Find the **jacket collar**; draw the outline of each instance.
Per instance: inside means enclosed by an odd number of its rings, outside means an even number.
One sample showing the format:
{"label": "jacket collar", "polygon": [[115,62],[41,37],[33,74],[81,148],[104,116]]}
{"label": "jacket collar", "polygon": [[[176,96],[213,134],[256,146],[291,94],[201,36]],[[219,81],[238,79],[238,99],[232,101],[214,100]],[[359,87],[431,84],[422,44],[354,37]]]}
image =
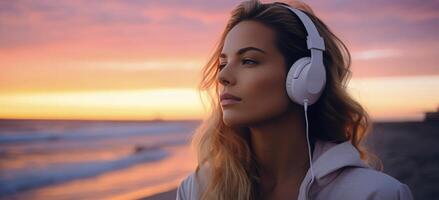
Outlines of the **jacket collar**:
{"label": "jacket collar", "polygon": [[311,184],[311,173],[310,168],[307,172],[304,179],[301,184],[299,194],[299,200],[306,200],[311,186],[323,187],[336,177],[337,173],[341,168],[350,166],[351,167],[357,167],[368,168],[368,166],[360,159],[360,155],[357,149],[353,146],[349,140],[341,143],[320,140],[316,140],[314,149],[312,157],[312,163],[314,175],[315,177],[313,182]]}
{"label": "jacket collar", "polygon": [[333,142],[328,142],[320,140],[316,140],[316,147],[312,161],[315,175],[315,179],[320,179],[329,174],[341,168],[349,166],[354,167],[369,167],[360,159],[360,155],[357,149],[352,145],[350,141],[346,141],[338,144]]}

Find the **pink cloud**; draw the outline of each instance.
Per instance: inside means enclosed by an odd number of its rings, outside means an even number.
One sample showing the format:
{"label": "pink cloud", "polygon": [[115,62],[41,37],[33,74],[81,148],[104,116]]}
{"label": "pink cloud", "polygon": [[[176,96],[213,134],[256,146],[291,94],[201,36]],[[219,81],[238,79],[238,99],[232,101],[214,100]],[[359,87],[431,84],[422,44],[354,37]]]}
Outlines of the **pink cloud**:
{"label": "pink cloud", "polygon": [[[207,1],[193,0],[187,1],[168,0],[164,1],[130,1],[126,2],[116,1],[57,1],[9,1],[0,5],[0,49],[3,67],[12,67],[19,59],[26,58],[32,60],[36,63],[48,60],[63,62],[63,60],[92,60],[141,61],[146,59],[166,57],[171,58],[206,58],[223,29],[232,8],[240,2],[233,1]],[[426,1],[421,4],[409,1],[388,2],[368,1],[345,1],[329,2],[321,0],[308,1],[322,19],[338,35],[345,41],[353,54],[381,49],[394,49],[400,53],[391,57],[384,55],[377,55],[373,58],[359,60],[354,68],[359,76],[367,76],[409,74],[415,75],[437,73],[434,61],[439,56],[437,52],[438,17],[436,1]],[[386,66],[384,71],[374,67],[376,60],[385,60]],[[415,64],[418,70],[410,70]]]}

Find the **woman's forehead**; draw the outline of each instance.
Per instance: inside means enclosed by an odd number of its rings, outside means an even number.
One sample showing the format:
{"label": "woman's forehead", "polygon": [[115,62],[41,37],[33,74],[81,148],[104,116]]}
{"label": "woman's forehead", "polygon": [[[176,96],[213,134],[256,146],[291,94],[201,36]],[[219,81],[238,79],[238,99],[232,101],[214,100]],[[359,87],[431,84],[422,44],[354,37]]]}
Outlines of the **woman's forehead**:
{"label": "woman's forehead", "polygon": [[223,48],[222,53],[226,55],[238,53],[237,52],[239,49],[250,46],[258,48],[264,50],[265,52],[269,52],[273,50],[274,46],[274,34],[273,30],[266,26],[261,23],[253,21],[242,21],[236,25],[230,30],[225,39]]}

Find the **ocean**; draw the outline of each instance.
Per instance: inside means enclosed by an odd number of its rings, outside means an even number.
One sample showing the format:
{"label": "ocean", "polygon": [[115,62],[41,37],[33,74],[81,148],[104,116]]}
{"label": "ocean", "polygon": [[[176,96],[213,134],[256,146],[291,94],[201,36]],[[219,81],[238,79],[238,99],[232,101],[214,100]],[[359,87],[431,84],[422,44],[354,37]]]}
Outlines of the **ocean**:
{"label": "ocean", "polygon": [[189,147],[190,138],[201,121],[147,121],[143,122],[105,121],[38,120],[0,120],[0,199],[134,199],[162,192],[175,187],[195,166],[194,155]]}

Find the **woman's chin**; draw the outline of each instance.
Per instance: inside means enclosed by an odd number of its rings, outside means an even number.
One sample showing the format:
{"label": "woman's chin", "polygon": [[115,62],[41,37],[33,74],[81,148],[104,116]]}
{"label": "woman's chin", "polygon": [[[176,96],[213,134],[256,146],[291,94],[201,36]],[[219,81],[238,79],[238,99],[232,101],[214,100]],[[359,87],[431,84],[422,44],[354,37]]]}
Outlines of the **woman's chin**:
{"label": "woman's chin", "polygon": [[248,122],[248,120],[247,119],[243,119],[235,117],[228,116],[224,116],[223,119],[224,124],[230,127],[238,127],[247,126]]}

